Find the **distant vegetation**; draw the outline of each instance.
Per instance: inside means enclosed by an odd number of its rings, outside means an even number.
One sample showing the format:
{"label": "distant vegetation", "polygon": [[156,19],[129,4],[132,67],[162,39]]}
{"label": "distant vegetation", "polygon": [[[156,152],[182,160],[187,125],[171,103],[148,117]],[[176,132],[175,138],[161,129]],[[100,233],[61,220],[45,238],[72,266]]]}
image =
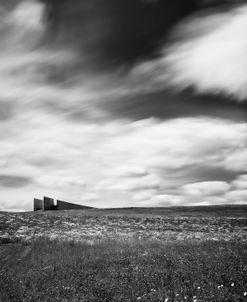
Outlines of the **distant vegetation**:
{"label": "distant vegetation", "polygon": [[230,212],[229,217],[221,215],[210,215],[203,209],[199,215],[192,215],[191,211],[183,215],[176,214],[178,210],[164,214],[166,210],[154,213],[152,209],[133,209],[47,212],[43,213],[0,213],[0,301],[9,302],[105,302],[159,301],[174,302],[188,301],[193,302],[227,302],[247,301],[247,222],[246,213],[243,206],[241,218],[240,210]]}

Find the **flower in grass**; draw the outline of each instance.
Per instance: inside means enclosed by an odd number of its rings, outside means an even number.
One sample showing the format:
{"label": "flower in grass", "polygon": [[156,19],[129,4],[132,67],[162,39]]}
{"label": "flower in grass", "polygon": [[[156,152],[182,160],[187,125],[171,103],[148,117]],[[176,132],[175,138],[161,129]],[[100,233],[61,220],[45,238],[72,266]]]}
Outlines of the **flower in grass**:
{"label": "flower in grass", "polygon": [[197,288],[199,291],[201,287],[199,286]]}

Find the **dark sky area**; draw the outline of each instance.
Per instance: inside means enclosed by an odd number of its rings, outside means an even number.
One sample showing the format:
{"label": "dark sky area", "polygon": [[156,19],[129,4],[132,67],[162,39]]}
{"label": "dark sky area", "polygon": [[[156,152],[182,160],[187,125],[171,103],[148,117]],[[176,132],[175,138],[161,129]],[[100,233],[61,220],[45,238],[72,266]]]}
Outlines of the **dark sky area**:
{"label": "dark sky area", "polygon": [[[75,0],[43,0],[46,6],[44,19],[48,26],[46,35],[47,43],[56,47],[70,47],[80,54],[75,66],[66,74],[69,78],[73,72],[79,73],[83,70],[94,73],[113,72],[120,69],[125,76],[131,68],[142,61],[154,59],[162,55],[161,50],[164,45],[171,43],[176,36],[172,34],[172,29],[178,22],[198,12],[208,14],[218,11],[229,11],[237,3],[241,3],[246,1],[229,1],[172,0],[110,0],[106,1],[98,0],[79,1]],[[206,115],[234,119],[246,120],[247,116],[246,104],[236,104],[233,97],[226,97],[222,95],[215,96],[209,93],[198,96],[193,94],[193,88],[178,93],[165,87],[157,92],[139,93],[121,98],[117,102],[113,99],[102,104],[109,113],[118,117],[125,117],[135,119],[154,117],[165,119],[183,116]],[[61,80],[61,71],[58,69],[58,74],[50,78]]]}
{"label": "dark sky area", "polygon": [[42,0],[46,6],[45,21],[49,23],[48,32],[48,36],[49,42],[51,42],[75,48],[87,55],[87,60],[95,66],[104,68],[115,67],[125,65],[130,66],[139,61],[158,56],[160,49],[168,39],[172,27],[178,22],[196,12],[216,7],[220,10],[230,8],[234,4],[243,2],[245,1],[229,1],[177,0],[110,0],[106,1],[100,0],[86,0],[82,1],[74,0]]}

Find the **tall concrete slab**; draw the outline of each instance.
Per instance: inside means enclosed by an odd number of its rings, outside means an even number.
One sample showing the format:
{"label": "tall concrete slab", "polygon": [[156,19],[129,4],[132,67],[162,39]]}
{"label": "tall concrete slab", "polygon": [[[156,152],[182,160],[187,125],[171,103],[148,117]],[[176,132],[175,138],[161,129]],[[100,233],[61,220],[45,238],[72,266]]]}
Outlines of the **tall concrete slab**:
{"label": "tall concrete slab", "polygon": [[34,211],[43,210],[44,210],[44,204],[42,199],[40,199],[34,198]]}
{"label": "tall concrete slab", "polygon": [[65,201],[57,200],[57,204],[55,206],[54,199],[46,196],[45,197],[44,195],[43,200],[35,198],[34,199],[33,208],[34,206],[34,211],[43,210],[41,211],[60,210],[69,210],[76,209],[74,210],[85,209],[92,209],[92,207],[82,205],[71,203]]}
{"label": "tall concrete slab", "polygon": [[55,208],[54,203],[54,199],[53,199],[49,197],[44,196],[43,200],[44,202],[44,211],[49,210],[54,210]]}

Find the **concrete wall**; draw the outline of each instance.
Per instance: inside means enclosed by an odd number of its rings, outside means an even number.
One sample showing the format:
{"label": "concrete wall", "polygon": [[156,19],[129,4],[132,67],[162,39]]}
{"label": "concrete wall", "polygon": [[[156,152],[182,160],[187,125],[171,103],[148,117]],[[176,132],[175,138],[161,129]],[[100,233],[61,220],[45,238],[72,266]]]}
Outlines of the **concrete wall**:
{"label": "concrete wall", "polygon": [[44,211],[49,210],[53,210],[55,206],[54,205],[54,199],[44,196],[44,200],[43,198],[44,204]]}
{"label": "concrete wall", "polygon": [[43,204],[44,206],[43,200],[35,198],[34,199],[34,211],[40,210],[44,210]]}
{"label": "concrete wall", "polygon": [[66,201],[57,200],[57,210],[61,210],[74,209],[83,209],[92,208],[90,207],[84,206],[76,204],[65,202]]}
{"label": "concrete wall", "polygon": [[91,207],[85,206],[71,203],[59,200],[57,200],[57,205],[54,204],[54,199],[44,196],[43,200],[35,198],[34,199],[34,211],[41,210],[45,211],[50,210],[61,210],[80,209],[89,209],[93,207]]}

